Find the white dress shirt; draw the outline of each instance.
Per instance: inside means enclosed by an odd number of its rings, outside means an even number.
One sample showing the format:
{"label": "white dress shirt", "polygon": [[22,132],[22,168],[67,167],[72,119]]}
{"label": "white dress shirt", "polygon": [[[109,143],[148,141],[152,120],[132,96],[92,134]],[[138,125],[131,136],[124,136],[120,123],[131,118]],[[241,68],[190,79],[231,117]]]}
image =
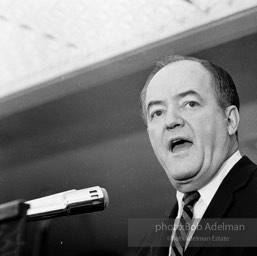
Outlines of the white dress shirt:
{"label": "white dress shirt", "polygon": [[[241,158],[242,157],[238,149],[232,156],[223,163],[220,169],[214,177],[207,185],[197,191],[201,194],[199,199],[195,204],[193,210],[193,218],[198,220],[194,223],[194,225],[198,225],[195,223],[201,219],[215,194],[223,180],[232,168]],[[182,214],[183,206],[182,199],[184,195],[185,194],[177,190],[176,198],[177,196],[178,208],[178,214],[176,218],[175,225],[175,226],[179,224],[179,220]],[[189,233],[188,238],[186,244],[186,248],[193,234],[193,231]],[[175,233],[175,230],[173,230],[172,239],[172,241]]]}

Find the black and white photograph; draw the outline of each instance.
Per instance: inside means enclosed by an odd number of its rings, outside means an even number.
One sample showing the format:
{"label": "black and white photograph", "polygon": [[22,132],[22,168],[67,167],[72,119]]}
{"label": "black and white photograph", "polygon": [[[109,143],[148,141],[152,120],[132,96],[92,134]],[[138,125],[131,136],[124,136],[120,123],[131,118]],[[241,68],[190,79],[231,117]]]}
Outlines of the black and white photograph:
{"label": "black and white photograph", "polygon": [[257,0],[61,0],[1,0],[0,5],[0,220],[0,256],[207,256],[257,256]]}

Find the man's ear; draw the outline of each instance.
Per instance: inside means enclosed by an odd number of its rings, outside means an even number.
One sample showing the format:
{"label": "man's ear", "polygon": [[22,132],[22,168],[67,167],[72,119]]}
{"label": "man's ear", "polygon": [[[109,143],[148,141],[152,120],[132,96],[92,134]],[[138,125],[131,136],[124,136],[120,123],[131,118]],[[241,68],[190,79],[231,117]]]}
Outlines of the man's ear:
{"label": "man's ear", "polygon": [[225,111],[228,123],[227,122],[227,127],[229,135],[231,135],[235,134],[238,129],[240,119],[239,112],[236,106],[232,105],[228,107],[227,107],[226,111]]}

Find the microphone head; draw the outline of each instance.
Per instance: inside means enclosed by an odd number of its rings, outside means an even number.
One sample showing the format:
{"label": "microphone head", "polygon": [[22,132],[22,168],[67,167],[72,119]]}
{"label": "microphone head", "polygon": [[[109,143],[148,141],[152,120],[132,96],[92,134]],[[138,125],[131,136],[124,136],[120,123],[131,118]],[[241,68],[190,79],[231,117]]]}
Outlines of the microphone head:
{"label": "microphone head", "polygon": [[27,213],[28,216],[30,216],[30,220],[37,220],[50,218],[67,215],[72,215],[100,211],[104,210],[109,204],[109,197],[106,189],[97,186],[88,188],[84,189],[76,190],[75,189],[41,198],[25,202],[31,206]]}

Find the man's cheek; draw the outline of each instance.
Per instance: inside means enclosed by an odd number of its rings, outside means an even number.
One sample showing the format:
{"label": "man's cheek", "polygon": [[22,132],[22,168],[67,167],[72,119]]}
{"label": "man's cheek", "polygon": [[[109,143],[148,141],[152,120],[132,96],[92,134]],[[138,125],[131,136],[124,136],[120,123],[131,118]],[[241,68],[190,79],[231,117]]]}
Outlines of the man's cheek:
{"label": "man's cheek", "polygon": [[210,138],[211,135],[212,137],[213,131],[217,125],[217,124],[212,123],[210,120],[206,120],[206,122],[199,123],[198,126],[199,128],[197,130],[197,134],[196,132],[197,137],[202,137],[204,140]]}
{"label": "man's cheek", "polygon": [[159,143],[160,139],[160,136],[157,134],[159,133],[153,130],[148,130],[148,134],[150,139],[150,141],[153,146],[158,143]]}

